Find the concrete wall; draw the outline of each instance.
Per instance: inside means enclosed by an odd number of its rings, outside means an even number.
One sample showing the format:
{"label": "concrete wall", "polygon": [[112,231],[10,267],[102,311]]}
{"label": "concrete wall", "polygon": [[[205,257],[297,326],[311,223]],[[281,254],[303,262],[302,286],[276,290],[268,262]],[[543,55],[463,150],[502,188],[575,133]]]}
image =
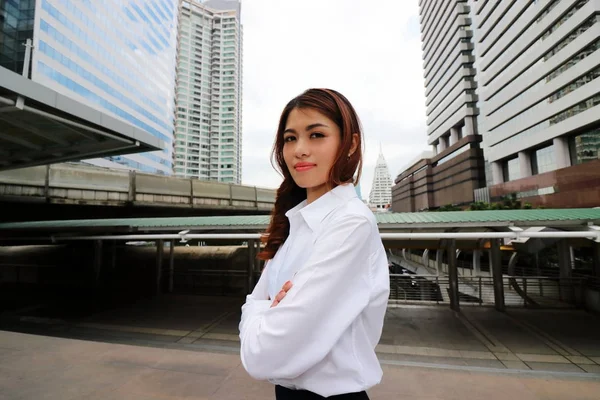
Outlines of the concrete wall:
{"label": "concrete wall", "polygon": [[[474,201],[474,190],[485,186],[483,151],[473,144],[481,142],[481,135],[470,135],[460,139],[454,144],[442,152],[431,158],[419,161],[398,176],[392,189],[392,212],[414,212],[429,209],[435,209],[448,204],[468,205]],[[454,158],[444,160],[447,156],[451,156],[456,151]],[[466,146],[471,147],[460,153]]]}
{"label": "concrete wall", "polygon": [[[44,301],[42,294],[53,294],[62,293],[66,296],[72,296],[74,301],[86,301],[91,293],[104,293],[116,298],[130,299],[139,296],[154,296],[156,277],[156,246],[127,246],[119,242],[113,252],[112,242],[103,242],[100,271],[96,282],[93,265],[95,257],[94,243],[90,241],[65,245],[0,247],[0,285],[5,293],[24,294],[34,297],[42,296],[38,301]],[[176,246],[174,254],[174,292],[207,295],[225,295],[242,296],[246,294],[248,256],[246,246]],[[162,264],[162,292],[167,292],[169,278],[169,249],[165,246]]]}
{"label": "concrete wall", "polygon": [[[530,203],[534,206],[543,206],[547,208],[583,208],[600,206],[600,160],[597,160],[528,177],[492,186],[489,191],[493,201],[516,192],[522,201]],[[548,191],[552,192],[548,194],[540,194]]]}

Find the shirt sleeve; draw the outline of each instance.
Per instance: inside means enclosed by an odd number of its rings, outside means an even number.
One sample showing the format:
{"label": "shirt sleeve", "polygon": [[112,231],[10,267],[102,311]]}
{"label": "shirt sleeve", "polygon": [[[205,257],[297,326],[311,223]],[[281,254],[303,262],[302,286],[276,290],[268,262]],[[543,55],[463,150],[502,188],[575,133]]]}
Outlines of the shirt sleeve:
{"label": "shirt sleeve", "polygon": [[256,379],[294,379],[322,360],[331,350],[341,336],[368,304],[371,286],[369,269],[371,224],[365,216],[349,215],[334,221],[328,222],[314,244],[313,251],[308,260],[293,279],[293,286],[282,301],[275,307],[267,309],[247,319],[241,329],[241,360],[247,372]]}
{"label": "shirt sleeve", "polygon": [[261,313],[268,309],[273,301],[269,300],[268,287],[268,265],[268,260],[261,274],[258,282],[254,288],[251,294],[247,295],[245,304],[242,307],[242,313],[239,328],[241,333],[247,320],[258,313]]}

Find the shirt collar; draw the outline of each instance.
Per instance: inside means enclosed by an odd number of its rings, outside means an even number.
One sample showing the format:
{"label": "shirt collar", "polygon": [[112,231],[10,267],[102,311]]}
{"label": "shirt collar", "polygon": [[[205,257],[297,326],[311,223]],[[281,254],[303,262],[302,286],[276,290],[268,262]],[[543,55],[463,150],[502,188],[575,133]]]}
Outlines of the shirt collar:
{"label": "shirt collar", "polygon": [[289,218],[298,213],[302,216],[311,230],[315,232],[324,218],[339,206],[356,197],[357,195],[353,184],[349,183],[350,184],[342,184],[329,191],[310,204],[306,205],[306,200],[290,210],[286,215]]}
{"label": "shirt collar", "polygon": [[285,215],[289,219],[293,218],[297,213],[307,205],[307,200],[305,199],[297,205],[286,212]]}

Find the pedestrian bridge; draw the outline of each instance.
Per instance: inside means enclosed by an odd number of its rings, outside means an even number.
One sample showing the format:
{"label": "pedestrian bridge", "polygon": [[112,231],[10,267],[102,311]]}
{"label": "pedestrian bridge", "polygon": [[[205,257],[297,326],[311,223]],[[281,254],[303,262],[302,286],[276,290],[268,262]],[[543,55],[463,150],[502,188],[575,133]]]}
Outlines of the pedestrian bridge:
{"label": "pedestrian bridge", "polygon": [[172,215],[183,209],[193,210],[199,214],[203,212],[219,213],[238,213],[269,214],[275,201],[275,190],[256,187],[157,175],[125,170],[106,169],[78,164],[58,164],[11,170],[0,172],[0,201],[14,204],[31,203],[40,203],[58,205],[98,206],[140,208],[164,208]]}

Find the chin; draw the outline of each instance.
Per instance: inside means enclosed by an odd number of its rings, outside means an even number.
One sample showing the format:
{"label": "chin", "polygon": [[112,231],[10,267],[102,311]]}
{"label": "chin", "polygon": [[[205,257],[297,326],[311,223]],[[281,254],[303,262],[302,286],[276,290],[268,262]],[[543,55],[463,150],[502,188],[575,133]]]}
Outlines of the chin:
{"label": "chin", "polygon": [[314,186],[314,185],[311,184],[301,180],[294,180],[297,186],[301,187],[299,188],[307,189]]}

